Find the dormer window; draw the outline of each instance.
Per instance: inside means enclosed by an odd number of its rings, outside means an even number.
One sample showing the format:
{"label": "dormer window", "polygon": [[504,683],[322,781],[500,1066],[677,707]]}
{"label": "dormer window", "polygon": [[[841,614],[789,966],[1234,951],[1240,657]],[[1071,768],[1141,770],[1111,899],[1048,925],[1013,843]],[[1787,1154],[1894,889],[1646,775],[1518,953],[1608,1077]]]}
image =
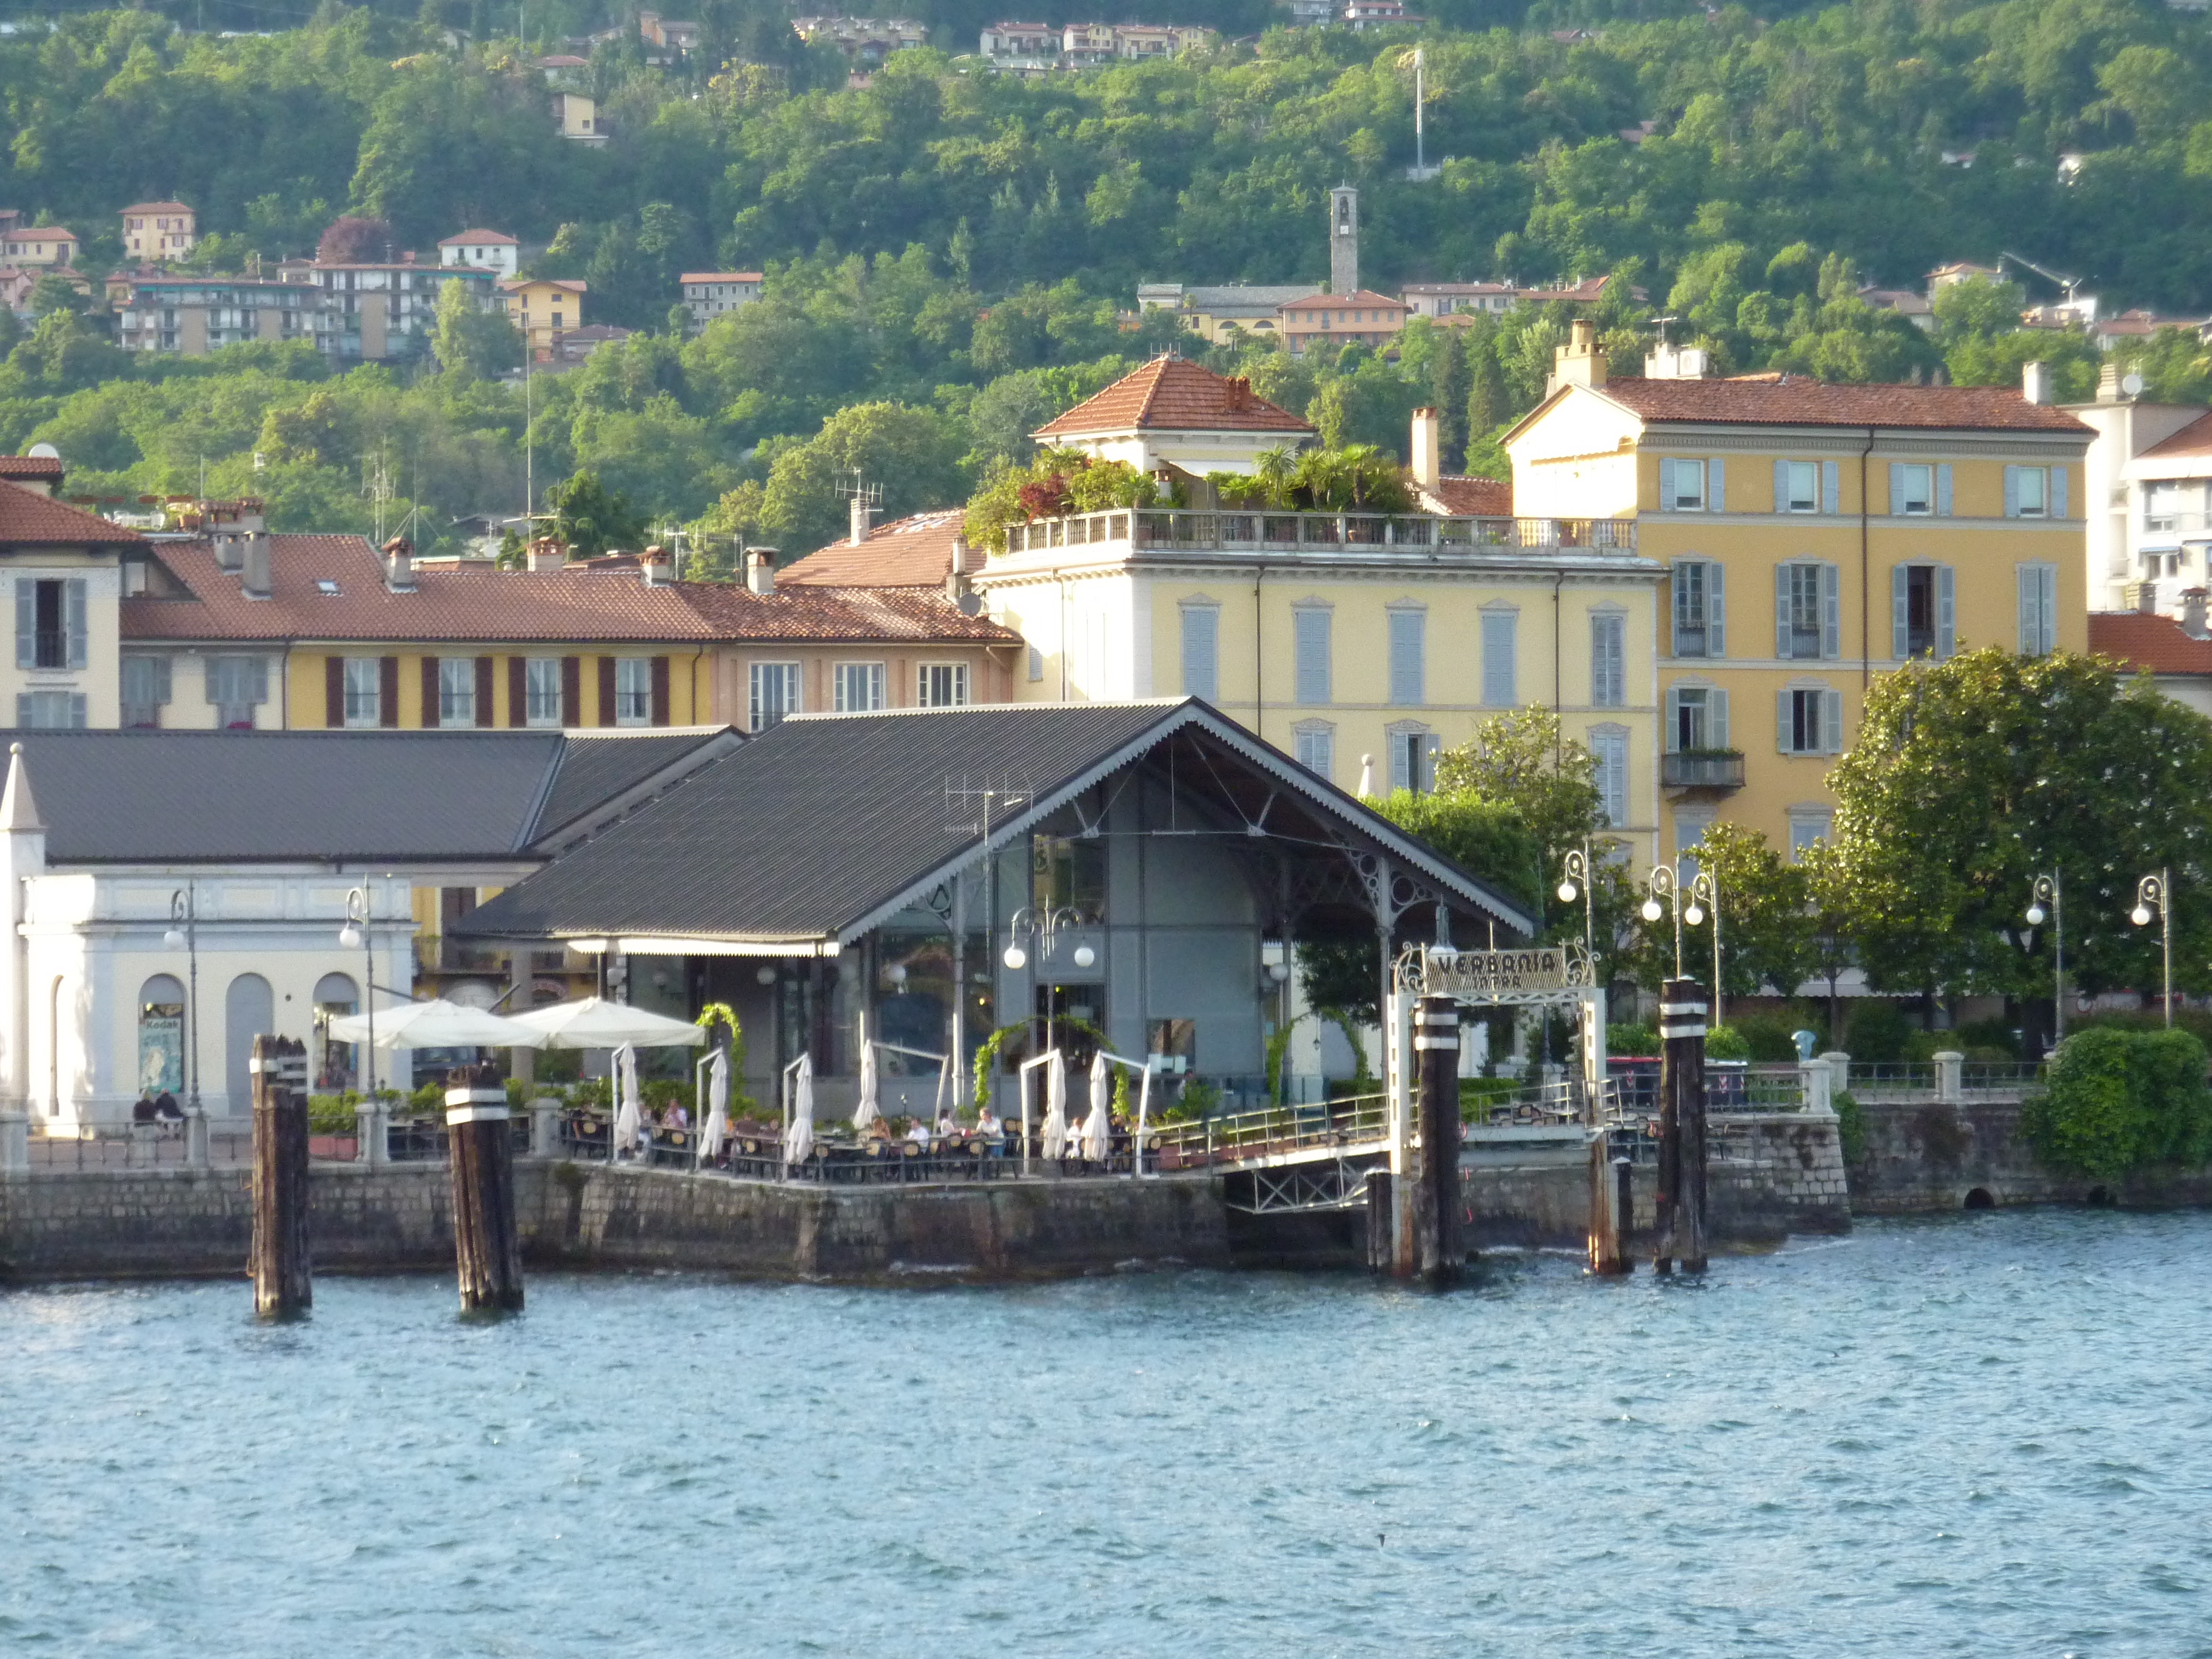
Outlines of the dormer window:
{"label": "dormer window", "polygon": [[341,590],[339,583],[334,580],[324,579],[317,579],[316,586],[318,593],[322,596],[337,597],[340,595]]}

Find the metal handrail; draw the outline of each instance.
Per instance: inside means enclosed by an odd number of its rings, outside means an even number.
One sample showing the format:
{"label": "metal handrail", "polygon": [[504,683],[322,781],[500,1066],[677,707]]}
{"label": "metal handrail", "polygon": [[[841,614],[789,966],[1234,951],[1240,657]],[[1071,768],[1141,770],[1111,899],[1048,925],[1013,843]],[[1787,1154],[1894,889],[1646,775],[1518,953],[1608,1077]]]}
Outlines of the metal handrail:
{"label": "metal handrail", "polygon": [[1090,514],[1054,515],[1008,527],[1007,551],[1017,553],[1126,541],[1136,546],[1262,551],[1377,548],[1439,554],[1470,554],[1486,551],[1574,551],[1633,555],[1637,548],[1637,522],[1631,519],[1545,519],[1251,509],[1125,508]]}
{"label": "metal handrail", "polygon": [[1162,1170],[1215,1165],[1277,1156],[1312,1147],[1335,1146],[1380,1140],[1388,1134],[1389,1109],[1386,1096],[1374,1093],[1306,1106],[1285,1106],[1155,1126],[1154,1146],[1147,1150]]}

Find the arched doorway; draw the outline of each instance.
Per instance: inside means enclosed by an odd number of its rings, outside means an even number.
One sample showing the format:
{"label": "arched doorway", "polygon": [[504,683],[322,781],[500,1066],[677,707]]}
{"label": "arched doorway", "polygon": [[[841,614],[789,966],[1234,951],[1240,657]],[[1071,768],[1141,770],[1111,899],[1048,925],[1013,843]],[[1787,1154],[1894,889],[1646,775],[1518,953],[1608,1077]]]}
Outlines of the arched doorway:
{"label": "arched doorway", "polygon": [[186,989],[181,980],[164,972],[152,975],[143,983],[138,999],[138,1049],[137,1079],[143,1097],[154,1098],[166,1093],[179,1103],[185,1091],[185,1041]]}
{"label": "arched doorway", "polygon": [[319,1092],[337,1092],[359,1087],[355,1044],[331,1041],[327,1031],[331,1018],[353,1015],[361,1010],[357,984],[346,974],[332,973],[323,975],[314,987],[313,1013],[315,1050],[312,1072],[314,1089]]}
{"label": "arched doorway", "polygon": [[274,994],[269,981],[258,974],[245,973],[232,980],[226,994],[226,1086],[229,1110],[235,1115],[250,1111],[252,1101],[250,1062],[254,1036],[274,1031]]}

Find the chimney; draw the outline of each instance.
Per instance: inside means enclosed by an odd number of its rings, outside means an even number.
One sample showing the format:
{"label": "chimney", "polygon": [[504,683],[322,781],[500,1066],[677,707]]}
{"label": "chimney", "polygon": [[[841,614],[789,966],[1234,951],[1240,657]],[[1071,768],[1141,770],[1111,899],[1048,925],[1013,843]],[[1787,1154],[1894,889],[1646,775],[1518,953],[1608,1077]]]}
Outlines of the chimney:
{"label": "chimney", "polygon": [[2207,590],[2202,586],[2184,590],[2181,595],[2181,625],[2185,632],[2192,639],[2203,640],[2212,636],[2212,630],[2208,630],[2207,617]]}
{"label": "chimney", "polygon": [[670,578],[670,570],[666,549],[663,546],[656,544],[647,547],[640,557],[639,566],[643,584],[649,588],[665,585]]}
{"label": "chimney", "polygon": [[945,586],[945,595],[948,601],[957,605],[971,592],[970,572],[971,552],[964,535],[957,535],[951,543],[949,568]]}
{"label": "chimney", "polygon": [[1432,490],[1439,486],[1441,476],[1440,412],[1435,407],[1425,406],[1413,410],[1411,426],[1411,470],[1417,484]]}
{"label": "chimney", "polygon": [[1693,380],[1707,378],[1711,371],[1711,361],[1704,348],[1675,346],[1662,340],[1646,356],[1644,374],[1646,379]]}
{"label": "chimney", "polygon": [[2139,614],[2155,615],[2157,611],[2157,585],[2155,580],[2145,580],[2128,585],[2134,599],[2134,608]]}
{"label": "chimney", "polygon": [[746,551],[746,584],[750,592],[761,597],[772,597],[775,588],[775,569],[777,549],[757,546]]}
{"label": "chimney", "polygon": [[272,544],[270,537],[264,529],[247,532],[242,538],[243,549],[241,586],[243,595],[249,599],[267,599],[272,597]]}
{"label": "chimney", "polygon": [[1607,365],[1602,351],[1598,348],[1594,321],[1578,318],[1571,323],[1569,343],[1555,350],[1555,370],[1548,383],[1547,395],[1565,385],[1577,385],[1596,389],[1607,384]]}
{"label": "chimney", "polygon": [[224,573],[237,574],[241,570],[243,561],[242,537],[234,531],[224,530],[214,532],[210,538],[218,568]]}
{"label": "chimney", "polygon": [[850,499],[848,544],[857,546],[867,541],[875,509],[864,493],[855,493]]}
{"label": "chimney", "polygon": [[565,544],[557,538],[549,537],[534,539],[530,543],[526,557],[526,568],[532,573],[560,570],[567,562]]}
{"label": "chimney", "polygon": [[412,550],[411,543],[403,537],[393,537],[384,546],[387,589],[393,593],[413,592],[416,587],[411,556]]}
{"label": "chimney", "polygon": [[2048,404],[2052,402],[2052,376],[2050,366],[2043,362],[2031,362],[2022,367],[2022,392],[2025,401],[2032,404]]}
{"label": "chimney", "polygon": [[2098,403],[2111,404],[2124,401],[2123,371],[2119,364],[2108,362],[2100,367],[2096,398]]}

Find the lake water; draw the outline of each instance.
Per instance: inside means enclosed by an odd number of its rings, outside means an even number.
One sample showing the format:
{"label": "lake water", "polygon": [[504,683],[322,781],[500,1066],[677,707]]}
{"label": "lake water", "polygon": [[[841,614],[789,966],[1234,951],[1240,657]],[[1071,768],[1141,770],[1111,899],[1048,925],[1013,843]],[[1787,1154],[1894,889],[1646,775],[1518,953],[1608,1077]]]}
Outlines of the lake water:
{"label": "lake water", "polygon": [[312,1322],[257,1328],[245,1284],[30,1289],[0,1295],[0,1387],[15,1444],[0,1471],[0,1653],[170,1656],[1062,1655],[1758,1656],[2212,1656],[2212,1216],[2045,1211],[1864,1225],[1856,1237],[1719,1261],[1705,1283],[1592,1282],[1564,1255],[1492,1257],[1468,1290],[1438,1297],[1343,1278],[1165,1273],[1003,1289],[779,1287],[684,1276],[535,1279],[520,1319],[464,1323],[449,1279],[322,1279]]}

